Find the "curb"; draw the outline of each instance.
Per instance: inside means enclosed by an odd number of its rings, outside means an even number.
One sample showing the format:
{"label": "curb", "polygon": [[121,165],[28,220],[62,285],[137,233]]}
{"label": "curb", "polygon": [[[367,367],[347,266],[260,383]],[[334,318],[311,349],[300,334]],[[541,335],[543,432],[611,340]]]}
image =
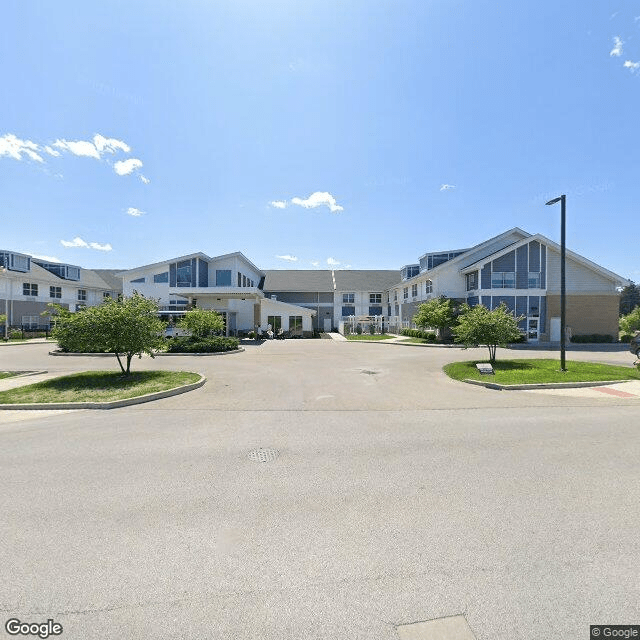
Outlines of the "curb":
{"label": "curb", "polygon": [[[241,346],[240,349],[221,352],[201,353],[154,353],[154,357],[173,356],[217,356],[243,352],[245,349]],[[115,353],[80,353],[72,352],[50,351],[48,355],[55,356],[59,356],[63,357],[67,356],[90,357],[115,357]]]}
{"label": "curb", "polygon": [[160,399],[179,395],[201,387],[206,383],[206,377],[201,374],[201,380],[197,382],[167,390],[130,398],[108,402],[83,402],[49,403],[11,404],[0,404],[0,410],[50,410],[73,409],[111,409],[140,404]]}
{"label": "curb", "polygon": [[463,382],[495,390],[522,390],[545,389],[560,389],[590,387],[598,387],[607,385],[620,384],[633,380],[597,381],[585,382],[551,383],[540,383],[509,385],[500,385],[500,384],[469,379],[464,379]]}

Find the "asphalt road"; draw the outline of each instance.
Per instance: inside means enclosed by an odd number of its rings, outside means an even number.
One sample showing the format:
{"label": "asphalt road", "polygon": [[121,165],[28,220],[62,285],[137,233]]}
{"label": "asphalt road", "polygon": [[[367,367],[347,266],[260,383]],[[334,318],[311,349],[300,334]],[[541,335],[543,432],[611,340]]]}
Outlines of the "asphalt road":
{"label": "asphalt road", "polygon": [[[548,640],[589,638],[589,623],[640,624],[640,516],[640,398],[573,397],[550,393],[492,391],[452,381],[441,373],[443,363],[485,356],[483,351],[304,340],[270,342],[231,356],[135,359],[134,368],[184,369],[206,373],[209,382],[200,390],[156,402],[110,411],[0,412],[0,540],[0,607],[3,618],[42,623],[50,617],[63,625],[62,639],[397,639],[396,625],[463,614],[478,640]],[[115,367],[115,360],[50,357],[47,345],[0,347],[0,369],[45,369],[64,372]],[[631,364],[628,352],[579,352],[569,358]],[[253,462],[247,455],[260,446],[278,451],[272,462]],[[499,351],[499,357],[549,357],[547,352]]]}

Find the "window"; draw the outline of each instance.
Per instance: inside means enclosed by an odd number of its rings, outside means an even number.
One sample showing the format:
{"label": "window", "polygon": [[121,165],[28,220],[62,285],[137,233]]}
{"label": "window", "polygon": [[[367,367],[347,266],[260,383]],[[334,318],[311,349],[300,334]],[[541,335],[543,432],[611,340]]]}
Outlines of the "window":
{"label": "window", "polygon": [[425,282],[426,294],[431,294],[433,289],[431,280],[428,280]]}
{"label": "window", "polygon": [[145,277],[141,277],[130,281],[132,283],[144,283],[146,282],[146,278]]}
{"label": "window", "polygon": [[417,297],[418,293],[418,286],[417,284],[413,284],[412,287],[412,297]]}
{"label": "window", "polygon": [[382,302],[382,294],[380,293],[370,293],[370,304],[381,304]]}
{"label": "window", "polygon": [[176,274],[176,283],[177,287],[190,287],[192,282],[191,277],[192,277],[191,270],[191,262],[192,261],[188,260],[177,263]]}
{"label": "window", "polygon": [[342,309],[342,316],[345,317],[351,316],[355,316],[355,306],[343,306]]}
{"label": "window", "polygon": [[355,300],[355,294],[353,293],[344,293],[343,296],[343,304],[354,304]]}
{"label": "window", "polygon": [[40,318],[37,316],[28,315],[26,316],[22,316],[22,320],[21,325],[23,329],[37,329],[39,326],[39,322]]}
{"label": "window", "polygon": [[492,288],[515,288],[515,272],[493,272],[492,275],[491,284]]}
{"label": "window", "polygon": [[62,296],[62,292],[61,287],[57,286],[50,286],[50,298],[55,298],[60,299]]}
{"label": "window", "polygon": [[281,328],[282,324],[281,320],[281,316],[268,316],[267,321],[268,324],[271,325],[271,328],[274,333],[278,331]]}
{"label": "window", "polygon": [[86,301],[87,297],[87,291],[83,289],[79,289],[77,293],[77,300],[80,301]]}
{"label": "window", "polygon": [[216,286],[231,286],[231,270],[216,270]]}
{"label": "window", "polygon": [[478,273],[479,272],[475,271],[466,275],[466,290],[469,291],[474,290],[478,288]]}
{"label": "window", "polygon": [[528,288],[540,288],[541,284],[541,276],[540,272],[528,272]]}
{"label": "window", "polygon": [[23,283],[23,296],[38,297],[38,284],[32,283]]}
{"label": "window", "polygon": [[408,300],[408,287],[404,287],[403,292],[403,298],[404,300]]}
{"label": "window", "polygon": [[153,278],[153,282],[156,283],[168,283],[169,281],[169,273],[167,272],[162,272],[164,273],[154,274]]}
{"label": "window", "polygon": [[302,335],[303,331],[302,324],[302,316],[289,316],[289,331],[291,335]]}
{"label": "window", "polygon": [[382,314],[382,306],[369,306],[369,316],[381,316]]}

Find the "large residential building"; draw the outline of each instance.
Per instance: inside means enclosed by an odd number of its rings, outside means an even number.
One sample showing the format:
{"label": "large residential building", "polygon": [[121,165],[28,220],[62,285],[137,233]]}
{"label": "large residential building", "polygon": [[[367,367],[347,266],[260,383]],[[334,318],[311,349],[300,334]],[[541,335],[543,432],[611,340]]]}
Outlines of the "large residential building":
{"label": "large residential building", "polygon": [[[135,291],[160,301],[161,314],[168,320],[177,320],[191,306],[216,310],[224,316],[227,335],[243,334],[258,327],[281,329],[293,335],[310,335],[313,330],[328,331],[339,329],[346,322],[372,317],[392,328],[410,327],[419,304],[440,295],[473,305],[482,304],[492,310],[502,303],[521,319],[520,326],[530,342],[558,342],[560,338],[560,247],[546,237],[514,228],[474,246],[427,253],[398,270],[261,270],[240,252],[211,257],[203,253],[195,253],[120,272],[113,270],[88,270],[69,264],[50,263],[10,251],[0,252],[0,300],[5,299],[5,308],[12,307],[9,323],[33,325],[48,301],[57,301],[72,309],[98,302],[121,291],[127,297]],[[572,334],[618,334],[619,289],[630,281],[573,252],[567,250],[567,330]]]}
{"label": "large residential building", "polygon": [[[117,297],[122,290],[121,279],[110,277],[103,278],[96,271],[65,263],[52,262],[9,250],[0,250],[0,313],[6,315],[8,326],[28,328],[43,328],[49,326],[49,317],[41,314],[49,309],[48,304],[53,302],[73,311],[88,306],[99,304],[107,297]],[[111,270],[100,270],[106,274]]]}

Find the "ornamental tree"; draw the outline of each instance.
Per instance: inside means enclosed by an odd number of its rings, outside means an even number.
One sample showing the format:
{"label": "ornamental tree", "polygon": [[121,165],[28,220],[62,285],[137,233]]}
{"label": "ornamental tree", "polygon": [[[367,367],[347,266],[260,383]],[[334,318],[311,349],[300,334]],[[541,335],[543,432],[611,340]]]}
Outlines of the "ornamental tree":
{"label": "ornamental tree", "polygon": [[438,337],[442,338],[444,333],[454,324],[456,315],[456,309],[451,300],[441,295],[440,297],[432,299],[425,303],[419,305],[418,312],[413,318],[413,322],[418,326],[422,328],[434,328],[438,330]]}
{"label": "ornamental tree", "polygon": [[199,339],[205,338],[213,334],[218,333],[224,330],[224,318],[217,311],[195,308],[187,311],[177,326],[181,328],[189,331],[194,338]]}
{"label": "ornamental tree", "polygon": [[154,357],[153,351],[165,344],[162,335],[165,324],[157,317],[158,305],[155,300],[148,299],[137,293],[130,297],[117,300],[109,299],[98,306],[89,307],[75,313],[58,315],[56,325],[52,333],[62,350],[74,352],[91,352],[114,353],[124,376],[130,374],[130,364],[134,355],[141,357],[144,352]]}
{"label": "ornamental tree", "polygon": [[518,324],[525,316],[515,317],[503,302],[499,307],[491,311],[482,305],[470,307],[466,304],[462,305],[456,329],[456,342],[464,343],[467,347],[481,345],[487,346],[489,351],[489,359],[491,363],[495,363],[497,346],[505,347],[508,343],[516,341],[521,336]]}

